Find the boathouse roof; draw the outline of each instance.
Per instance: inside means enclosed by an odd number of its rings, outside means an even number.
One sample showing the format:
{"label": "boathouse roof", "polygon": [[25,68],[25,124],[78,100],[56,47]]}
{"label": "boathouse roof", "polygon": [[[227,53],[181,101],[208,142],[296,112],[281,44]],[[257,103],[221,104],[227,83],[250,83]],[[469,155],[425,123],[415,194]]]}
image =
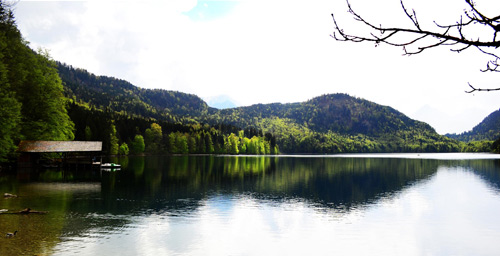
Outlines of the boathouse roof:
{"label": "boathouse roof", "polygon": [[63,152],[95,152],[102,151],[102,141],[21,141],[18,147],[18,152],[35,153]]}

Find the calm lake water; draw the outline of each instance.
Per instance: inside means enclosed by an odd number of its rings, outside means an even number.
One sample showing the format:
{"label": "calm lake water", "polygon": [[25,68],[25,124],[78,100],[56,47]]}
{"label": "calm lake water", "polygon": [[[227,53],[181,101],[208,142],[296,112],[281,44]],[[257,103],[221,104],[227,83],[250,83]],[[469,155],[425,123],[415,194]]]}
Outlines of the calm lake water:
{"label": "calm lake water", "polygon": [[[373,155],[248,157],[220,156],[132,157],[109,160],[123,164],[120,171],[78,171],[42,170],[35,172],[19,172],[14,175],[0,174],[0,192],[16,194],[17,198],[0,198],[0,209],[18,211],[27,207],[50,213],[25,215],[13,214],[0,214],[0,255],[294,255],[500,255],[500,155],[479,154],[380,154]],[[4,233],[18,231],[14,238],[5,238]]]}

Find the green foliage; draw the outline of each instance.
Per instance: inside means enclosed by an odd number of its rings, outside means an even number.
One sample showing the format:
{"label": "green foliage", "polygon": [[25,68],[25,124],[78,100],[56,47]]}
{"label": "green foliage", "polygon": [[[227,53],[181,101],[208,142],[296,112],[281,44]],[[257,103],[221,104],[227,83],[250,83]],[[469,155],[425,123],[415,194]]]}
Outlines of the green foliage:
{"label": "green foliage", "polygon": [[185,154],[189,153],[188,140],[188,135],[183,133],[177,132],[169,134],[170,142],[170,148],[169,152],[173,154]]}
{"label": "green foliage", "polygon": [[127,144],[128,143],[123,142],[120,146],[118,152],[119,155],[128,155],[129,153],[129,148]]}
{"label": "green foliage", "polygon": [[63,95],[63,87],[53,62],[46,52],[41,51],[37,53],[32,50],[22,38],[20,33],[16,26],[12,12],[3,1],[0,1],[0,149],[0,161],[5,161],[14,153],[17,144],[21,139],[34,140],[70,140],[74,138],[74,127],[66,111],[67,100]]}
{"label": "green foliage", "polygon": [[116,128],[115,125],[111,125],[111,131],[109,137],[111,138],[109,139],[110,143],[109,154],[112,155],[117,155],[119,152],[119,143],[116,132]]}
{"label": "green foliage", "polygon": [[162,129],[160,125],[156,123],[152,123],[150,128],[146,129],[145,133],[145,137],[146,151],[152,153],[158,153],[161,151],[161,147],[160,143],[163,136],[162,133]]}
{"label": "green foliage", "polygon": [[471,141],[465,145],[463,150],[461,151],[468,152],[489,152],[494,150],[493,146],[492,148],[493,142],[491,141]]}
{"label": "green foliage", "polygon": [[269,130],[273,134],[280,134],[279,131],[274,131],[264,126],[259,126],[263,120],[270,119],[275,121],[277,119],[287,123],[302,127],[300,129],[306,128],[315,132],[326,133],[330,131],[337,133],[352,135],[361,134],[369,136],[377,136],[415,127],[424,130],[433,130],[429,125],[409,118],[401,113],[389,107],[379,105],[369,101],[352,97],[345,94],[330,94],[317,97],[305,102],[282,104],[278,103],[263,105],[265,104],[259,104],[251,106],[222,110],[208,117],[208,122],[225,123],[240,127],[257,127],[263,130]]}
{"label": "green foliage", "polygon": [[[269,147],[260,150],[275,152],[279,150],[288,153],[323,153],[372,152],[455,152],[461,150],[462,144],[452,139],[439,135],[427,124],[414,120],[391,108],[343,94],[333,94],[320,96],[306,102],[285,104],[259,104],[247,107],[222,110],[210,116],[208,122],[224,122],[235,126],[246,127],[245,132],[258,127],[263,132],[271,135]],[[246,152],[260,152],[252,145],[246,148]]]}
{"label": "green foliage", "polygon": [[67,113],[66,106],[66,100],[63,94],[63,89],[62,84],[53,63],[45,53],[41,52],[37,54],[28,55],[29,60],[29,64],[24,67],[28,69],[29,74],[23,82],[22,86],[16,88],[16,95],[20,96],[20,101],[22,105],[22,125],[21,132],[24,138],[28,140],[70,140],[74,139],[74,125],[71,121]]}
{"label": "green foliage", "polygon": [[227,152],[229,154],[237,155],[239,152],[239,138],[233,133],[232,132],[229,136],[224,138],[225,143],[225,152]]}
{"label": "green foliage", "polygon": [[0,162],[6,161],[11,154],[16,150],[16,146],[15,141],[19,136],[19,132],[20,128],[19,124],[21,120],[21,104],[15,100],[12,96],[12,94],[3,89],[6,87],[0,86]]}
{"label": "green foliage", "polygon": [[500,153],[500,136],[496,141],[495,140],[491,146],[491,151],[495,153]]}
{"label": "green foliage", "polygon": [[[146,152],[152,153],[189,154],[278,154],[282,151],[288,153],[322,153],[377,152],[456,152],[465,149],[463,144],[438,134],[426,124],[405,117],[391,109],[357,99],[352,99],[345,95],[341,95],[329,98],[349,104],[364,106],[363,111],[370,106],[371,112],[376,112],[378,107],[382,110],[379,114],[374,113],[373,116],[384,116],[382,124],[389,127],[380,128],[372,127],[369,135],[362,133],[351,133],[354,129],[347,132],[328,130],[324,132],[316,126],[299,120],[311,119],[305,115],[299,119],[295,118],[284,118],[279,116],[279,112],[290,113],[289,117],[300,115],[300,103],[284,104],[256,105],[257,110],[250,110],[254,107],[248,107],[230,110],[232,116],[222,115],[223,111],[213,114],[211,118],[220,117],[230,123],[241,124],[247,123],[252,124],[244,129],[240,129],[235,126],[226,124],[202,125],[198,123],[176,124],[166,121],[128,116],[121,113],[109,112],[87,107],[81,104],[77,107],[79,111],[90,112],[94,115],[108,115],[107,120],[114,120],[120,135],[119,141],[131,142],[136,134],[144,134]],[[241,114],[235,115],[237,111],[261,113],[260,116],[241,118]],[[95,118],[85,117],[77,118],[72,116],[73,120],[90,120],[91,126]],[[75,121],[77,128],[76,134],[80,134],[79,130],[85,126]],[[328,114],[315,109],[316,117]],[[351,106],[349,111],[353,113],[361,111]],[[238,116],[239,122],[229,121]],[[309,102],[306,108],[314,108]],[[370,116],[365,112],[363,116]],[[323,105],[328,104],[321,100]],[[360,125],[351,125],[352,128]]]}
{"label": "green foliage", "polygon": [[172,91],[153,89],[155,90],[139,88],[124,80],[103,76],[96,76],[82,69],[77,69],[61,63],[57,63],[59,74],[64,81],[66,97],[74,99],[77,102],[85,103],[94,108],[106,111],[119,112],[125,115],[146,118],[152,118],[175,123],[179,122],[186,123],[196,123],[195,118],[199,118],[206,115],[211,110],[205,102],[195,95]]}
{"label": "green foliage", "polygon": [[19,136],[21,116],[21,103],[16,99],[11,87],[8,75],[7,74],[10,67],[8,60],[6,58],[11,54],[8,50],[12,35],[8,35],[14,32],[16,38],[19,37],[18,32],[12,24],[14,23],[11,11],[4,8],[3,3],[0,2],[0,162],[6,161],[10,155],[14,152],[16,148],[15,141]]}
{"label": "green foliage", "polygon": [[131,145],[130,150],[132,154],[139,154],[143,153],[145,149],[145,145],[143,136],[141,135],[137,135],[133,138],[135,139],[130,143]]}

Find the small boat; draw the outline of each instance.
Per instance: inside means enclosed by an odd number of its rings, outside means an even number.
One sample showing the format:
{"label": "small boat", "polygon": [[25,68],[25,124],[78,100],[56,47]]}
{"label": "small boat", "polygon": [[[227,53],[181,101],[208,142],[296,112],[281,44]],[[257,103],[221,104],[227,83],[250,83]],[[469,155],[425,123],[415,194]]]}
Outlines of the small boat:
{"label": "small boat", "polygon": [[101,163],[101,168],[106,168],[111,169],[120,168],[121,166],[121,165],[113,163],[103,163],[102,165]]}
{"label": "small boat", "polygon": [[118,171],[122,169],[120,168],[101,168],[102,171],[111,172]]}

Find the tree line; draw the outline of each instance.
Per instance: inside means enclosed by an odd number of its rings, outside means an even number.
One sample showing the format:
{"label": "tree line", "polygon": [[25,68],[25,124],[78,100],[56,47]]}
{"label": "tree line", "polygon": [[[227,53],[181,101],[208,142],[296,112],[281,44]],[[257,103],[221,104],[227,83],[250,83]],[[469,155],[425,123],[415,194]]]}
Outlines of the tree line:
{"label": "tree line", "polygon": [[248,154],[252,155],[267,154],[279,154],[279,147],[276,143],[276,138],[270,133],[265,134],[261,131],[256,129],[241,129],[237,127],[223,124],[216,125],[200,124],[183,124],[151,119],[142,118],[80,105],[70,100],[68,111],[71,118],[75,124],[75,140],[103,141],[103,151],[111,155],[146,154]]}

